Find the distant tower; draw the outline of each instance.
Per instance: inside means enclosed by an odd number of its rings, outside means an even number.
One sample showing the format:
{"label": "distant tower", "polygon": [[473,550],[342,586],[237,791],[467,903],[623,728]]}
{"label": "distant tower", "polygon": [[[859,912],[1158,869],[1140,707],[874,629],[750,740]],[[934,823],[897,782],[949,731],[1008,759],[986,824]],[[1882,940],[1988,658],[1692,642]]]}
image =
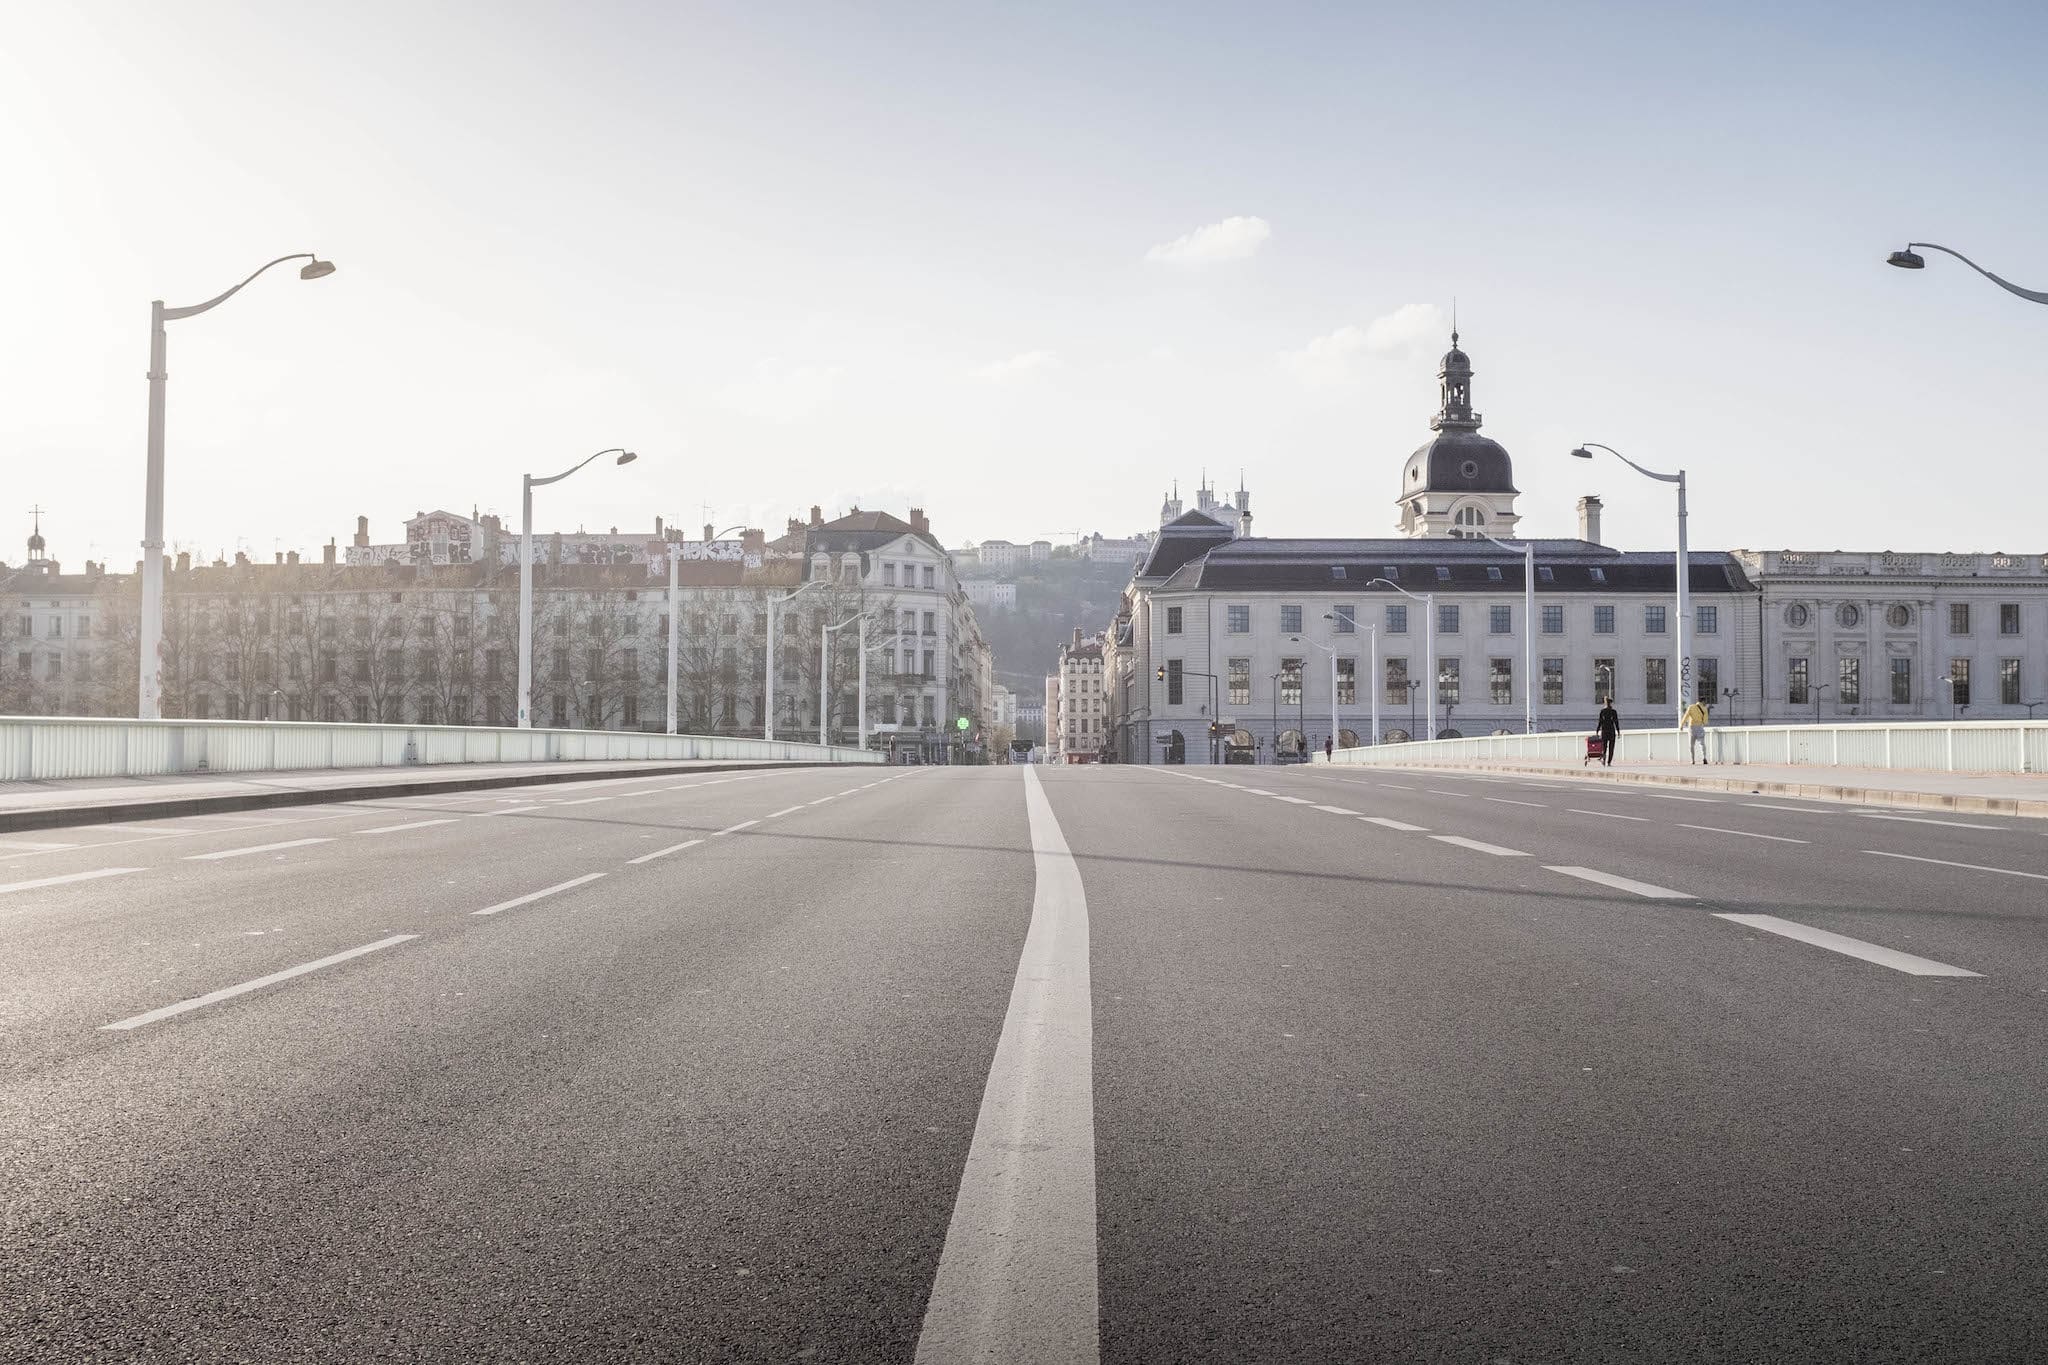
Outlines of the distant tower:
{"label": "distant tower", "polygon": [[1160,520],[1162,526],[1175,520],[1182,515],[1182,502],[1178,495],[1176,479],[1172,486],[1172,490],[1163,502]]}
{"label": "distant tower", "polygon": [[1483,420],[1472,407],[1470,358],[1459,348],[1457,331],[1452,331],[1452,346],[1439,365],[1440,407],[1428,424],[1438,435],[1411,455],[1403,468],[1398,507],[1400,532],[1411,537],[1473,538],[1483,532],[1503,538],[1510,537],[1517,522],[1511,460],[1506,449],[1478,432]]}
{"label": "distant tower", "polygon": [[27,542],[27,562],[31,565],[40,565],[46,561],[46,542],[40,531],[40,506],[32,507],[32,530]]}

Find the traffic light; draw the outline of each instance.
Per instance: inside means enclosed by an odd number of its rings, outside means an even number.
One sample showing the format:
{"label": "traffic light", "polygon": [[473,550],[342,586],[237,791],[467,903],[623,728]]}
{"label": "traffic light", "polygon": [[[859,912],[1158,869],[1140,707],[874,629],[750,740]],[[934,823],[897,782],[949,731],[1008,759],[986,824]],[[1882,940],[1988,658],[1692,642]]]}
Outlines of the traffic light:
{"label": "traffic light", "polygon": [[1167,673],[1166,666],[1163,664],[1156,669],[1156,680],[1160,682],[1165,682]]}

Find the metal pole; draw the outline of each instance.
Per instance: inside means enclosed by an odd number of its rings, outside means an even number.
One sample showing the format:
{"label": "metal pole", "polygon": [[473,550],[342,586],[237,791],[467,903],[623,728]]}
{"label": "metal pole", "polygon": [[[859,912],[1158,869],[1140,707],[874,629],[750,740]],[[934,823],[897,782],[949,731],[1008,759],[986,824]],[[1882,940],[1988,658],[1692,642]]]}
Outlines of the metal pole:
{"label": "metal pole", "polygon": [[763,712],[764,740],[772,741],[774,737],[774,692],[776,619],[778,602],[773,590],[769,589],[765,594],[766,608],[766,633],[764,679],[764,708]]}
{"label": "metal pole", "polygon": [[520,545],[520,567],[517,699],[517,728],[532,728],[531,709],[533,578],[532,549],[532,479],[530,475],[522,475],[522,515]]}
{"label": "metal pole", "polygon": [[1535,634],[1536,630],[1533,543],[1525,543],[1525,611],[1524,615],[1525,661],[1523,684],[1525,695],[1525,734],[1535,734]]}
{"label": "metal pole", "polygon": [[1692,624],[1690,617],[1689,566],[1687,531],[1687,488],[1685,470],[1678,471],[1678,535],[1676,557],[1677,589],[1676,597],[1678,617],[1676,642],[1680,717],[1692,703],[1694,694],[1693,664],[1690,647]]}
{"label": "metal pole", "polygon": [[1439,700],[1440,685],[1436,647],[1436,611],[1433,594],[1424,594],[1426,617],[1426,646],[1428,661],[1428,688],[1430,699],[1425,708],[1429,729],[1428,738],[1433,740],[1436,736],[1436,711]]}
{"label": "metal pole", "polygon": [[1333,752],[1339,736],[1339,718],[1337,684],[1338,680],[1336,652],[1334,648],[1329,651],[1331,662],[1331,729],[1329,737]]}
{"label": "metal pole", "polygon": [[819,745],[827,744],[827,675],[829,668],[829,627],[821,625],[821,655],[819,685]]}
{"label": "metal pole", "polygon": [[667,695],[666,732],[674,736],[678,731],[678,697],[679,561],[678,546],[672,542],[668,551],[668,588]]}
{"label": "metal pole", "polygon": [[864,751],[867,745],[868,708],[867,703],[867,673],[865,633],[866,616],[862,614],[857,623],[857,636],[859,647],[858,676],[858,708],[857,737],[858,747]]}
{"label": "metal pole", "polygon": [[1370,686],[1372,734],[1369,743],[1376,746],[1380,743],[1381,728],[1380,707],[1383,688],[1377,644],[1377,625],[1369,625],[1370,657]]}
{"label": "metal pole", "polygon": [[161,720],[161,664],[163,629],[163,509],[165,389],[167,379],[164,304],[160,299],[152,303],[147,434],[146,481],[141,596],[138,637],[138,719]]}

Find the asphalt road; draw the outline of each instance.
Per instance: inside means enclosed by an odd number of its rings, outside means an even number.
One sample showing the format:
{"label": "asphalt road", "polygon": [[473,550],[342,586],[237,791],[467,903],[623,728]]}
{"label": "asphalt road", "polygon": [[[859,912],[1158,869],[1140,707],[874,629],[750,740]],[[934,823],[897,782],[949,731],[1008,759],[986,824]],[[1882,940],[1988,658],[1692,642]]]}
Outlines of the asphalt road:
{"label": "asphalt road", "polygon": [[1428,772],[1116,767],[1097,769],[841,769],[644,778],[0,836],[0,1360],[1102,1361],[2025,1360],[2048,1355],[2048,825],[1750,797]]}

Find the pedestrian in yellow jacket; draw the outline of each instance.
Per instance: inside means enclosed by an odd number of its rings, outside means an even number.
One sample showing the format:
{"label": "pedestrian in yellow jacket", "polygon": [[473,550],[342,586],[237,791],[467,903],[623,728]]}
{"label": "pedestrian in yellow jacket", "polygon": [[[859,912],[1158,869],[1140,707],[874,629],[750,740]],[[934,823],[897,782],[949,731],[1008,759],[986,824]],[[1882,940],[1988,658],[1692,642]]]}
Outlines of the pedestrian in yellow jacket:
{"label": "pedestrian in yellow jacket", "polygon": [[[1703,702],[1695,700],[1684,711],[1681,717],[1681,727],[1689,730],[1690,739],[1688,751],[1689,762],[1696,761],[1702,765],[1708,763],[1705,734],[1709,719],[1709,709]],[[1692,758],[1696,750],[1698,755],[1697,759]]]}

